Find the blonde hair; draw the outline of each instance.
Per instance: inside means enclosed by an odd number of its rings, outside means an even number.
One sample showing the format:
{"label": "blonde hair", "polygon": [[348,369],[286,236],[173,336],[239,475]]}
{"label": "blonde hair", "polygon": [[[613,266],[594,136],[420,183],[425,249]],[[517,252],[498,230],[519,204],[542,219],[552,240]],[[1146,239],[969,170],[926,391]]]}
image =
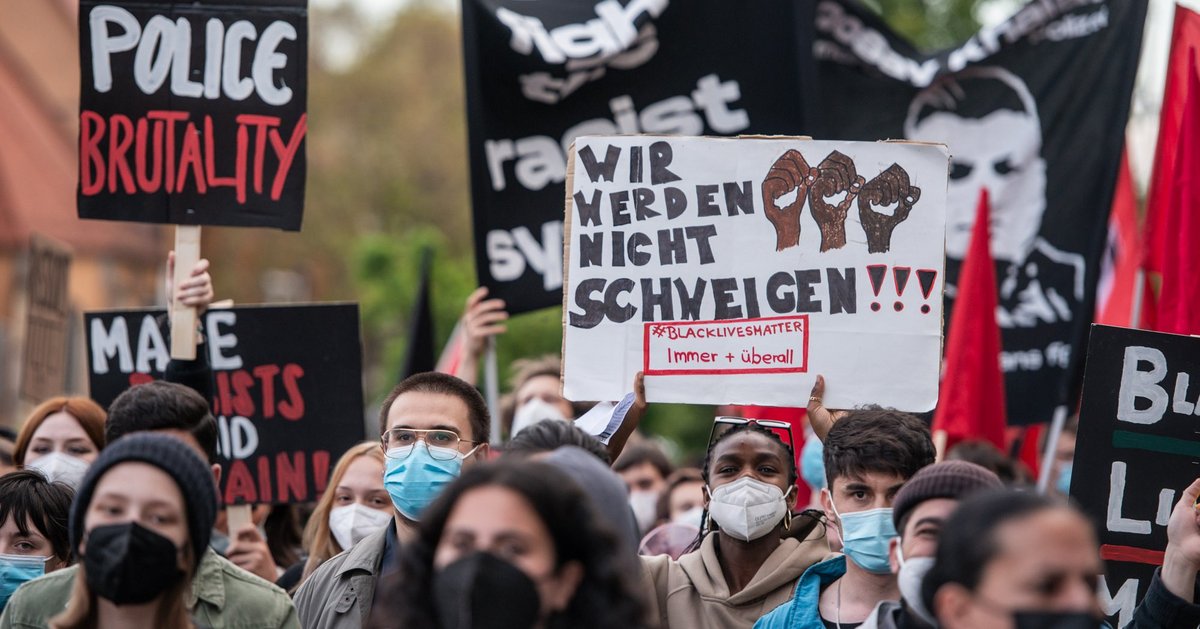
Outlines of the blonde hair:
{"label": "blonde hair", "polygon": [[385,462],[380,442],[361,442],[352,447],[340,458],[335,466],[325,490],[309,518],[303,534],[303,544],[309,553],[300,582],[297,587],[325,561],[344,550],[333,536],[329,526],[329,516],[337,493],[337,489],[351,464],[360,457],[368,456],[378,461],[382,466]]}
{"label": "blonde hair", "polygon": [[[182,549],[183,561],[187,567],[182,578],[160,595],[153,626],[158,627],[176,627],[190,629],[195,627],[186,603],[187,595],[195,573],[195,561],[190,543],[185,543]],[[48,629],[82,629],[97,626],[97,615],[96,594],[92,592],[87,582],[85,566],[80,565],[75,578],[71,595],[66,610],[48,620]]]}

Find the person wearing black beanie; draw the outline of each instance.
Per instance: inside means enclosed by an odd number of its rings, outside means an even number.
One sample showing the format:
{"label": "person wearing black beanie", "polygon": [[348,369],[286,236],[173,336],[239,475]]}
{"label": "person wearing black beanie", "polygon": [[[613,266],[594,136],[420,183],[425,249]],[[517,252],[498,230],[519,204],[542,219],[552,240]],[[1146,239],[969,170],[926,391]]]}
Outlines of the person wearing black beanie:
{"label": "person wearing black beanie", "polygon": [[70,513],[70,540],[82,563],[68,607],[48,624],[56,629],[80,627],[194,627],[186,606],[190,581],[207,547],[217,508],[216,491],[208,465],[178,439],[149,433],[130,435],[108,446],[92,464],[80,485]]}

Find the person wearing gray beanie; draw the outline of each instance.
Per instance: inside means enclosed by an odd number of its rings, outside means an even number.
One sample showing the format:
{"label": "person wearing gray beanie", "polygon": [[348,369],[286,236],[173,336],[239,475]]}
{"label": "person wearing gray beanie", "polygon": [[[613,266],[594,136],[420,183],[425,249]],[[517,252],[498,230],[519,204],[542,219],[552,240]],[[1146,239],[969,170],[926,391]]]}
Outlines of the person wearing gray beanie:
{"label": "person wearing gray beanie", "polygon": [[186,605],[191,579],[207,547],[217,508],[216,490],[209,467],[193,450],[175,438],[153,434],[135,434],[121,439],[107,447],[92,464],[79,487],[71,509],[69,525],[71,546],[81,558],[82,569],[77,572],[75,587],[66,610],[48,621],[54,629],[80,627],[194,627]]}
{"label": "person wearing gray beanie", "polygon": [[937,624],[921,600],[921,585],[925,574],[933,564],[943,523],[960,501],[977,492],[1003,488],[1003,483],[996,474],[976,464],[957,460],[937,463],[922,468],[898,491],[893,501],[893,515],[898,537],[891,542],[889,561],[892,571],[896,574],[902,601],[884,601],[879,603],[859,629],[929,629]]}

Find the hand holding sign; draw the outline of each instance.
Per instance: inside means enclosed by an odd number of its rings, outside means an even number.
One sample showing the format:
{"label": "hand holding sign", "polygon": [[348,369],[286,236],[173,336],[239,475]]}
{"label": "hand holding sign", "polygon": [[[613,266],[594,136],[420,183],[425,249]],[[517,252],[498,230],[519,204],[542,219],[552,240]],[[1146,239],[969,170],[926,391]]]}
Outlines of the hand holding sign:
{"label": "hand holding sign", "polygon": [[[846,245],[845,224],[850,206],[854,201],[866,179],[858,175],[853,160],[836,149],[817,166],[818,176],[810,188],[810,208],[821,232],[821,252],[840,248]],[[836,206],[826,200],[844,193],[844,198]]]}
{"label": "hand holding sign", "polygon": [[266,541],[255,524],[251,522],[244,525],[236,532],[227,551],[228,559],[239,567],[273,583],[279,577],[278,570]]}
{"label": "hand holding sign", "polygon": [[[907,219],[913,207],[920,198],[921,189],[911,185],[907,171],[894,162],[890,167],[863,186],[858,197],[859,216],[867,237],[868,251],[873,254],[887,252],[890,248],[892,234],[896,226]],[[897,205],[891,215],[878,212],[876,207]]]}
{"label": "hand holding sign", "polygon": [[834,424],[847,413],[843,410],[826,409],[823,402],[825,390],[825,381],[823,375],[818,374],[815,382],[811,391],[807,407],[807,416],[810,424],[817,438],[823,442]]}
{"label": "hand holding sign", "polygon": [[1200,495],[1200,477],[1186,489],[1172,511],[1167,529],[1168,543],[1161,572],[1163,583],[1172,593],[1190,603],[1194,602],[1194,591],[1197,574],[1200,569],[1200,513],[1195,505]]}
{"label": "hand holding sign", "polygon": [[166,291],[170,305],[178,304],[182,306],[196,308],[199,313],[203,312],[212,301],[215,294],[212,283],[211,276],[208,271],[210,264],[207,259],[200,259],[193,267],[187,280],[179,285],[177,290],[174,286],[175,264],[175,252],[171,251],[168,255],[166,281]]}

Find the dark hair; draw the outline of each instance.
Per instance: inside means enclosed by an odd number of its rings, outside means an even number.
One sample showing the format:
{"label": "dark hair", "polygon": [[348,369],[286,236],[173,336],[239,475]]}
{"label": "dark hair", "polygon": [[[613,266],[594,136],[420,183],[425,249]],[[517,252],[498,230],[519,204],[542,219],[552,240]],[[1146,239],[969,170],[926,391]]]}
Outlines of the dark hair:
{"label": "dark hair", "polygon": [[513,455],[523,457],[542,452],[552,451],[565,446],[573,446],[578,447],[594,455],[606,465],[611,465],[611,457],[607,449],[594,437],[588,434],[570,422],[553,420],[538,422],[525,428],[509,441],[504,448],[505,455]]}
{"label": "dark hair", "polygon": [[108,418],[105,425],[105,438],[109,444],[130,433],[151,431],[180,430],[191,434],[201,447],[210,464],[216,463],[218,427],[207,402],[199,393],[184,385],[162,381],[153,381],[134,386],[121,393],[110,405]]}
{"label": "dark hair", "polygon": [[673,467],[668,459],[661,449],[651,443],[644,442],[626,447],[613,464],[613,470],[619,473],[631,468],[647,463],[654,467],[662,478],[666,479],[673,471]]}
{"label": "dark hair", "polygon": [[404,393],[417,392],[444,395],[455,397],[463,401],[468,411],[468,418],[472,433],[469,440],[485,443],[490,439],[490,417],[486,402],[477,389],[459,378],[439,372],[425,372],[411,375],[395,386],[385,399],[380,410],[380,427],[381,435],[388,430],[388,416],[390,409],[397,398]]}
{"label": "dark hair", "polygon": [[1007,456],[991,442],[982,440],[966,440],[954,445],[946,454],[946,460],[961,460],[979,465],[995,473],[1006,486],[1030,484],[1031,478],[1024,464]]}
{"label": "dark hair", "polygon": [[849,412],[835,423],[824,440],[824,460],[828,486],[832,491],[834,477],[858,476],[871,472],[894,474],[907,480],[920,469],[935,462],[935,451],[928,428],[920,419],[910,414],[889,409],[856,409]]}
{"label": "dark hair", "polygon": [[923,581],[921,595],[927,609],[934,611],[933,600],[938,590],[947,583],[956,583],[972,591],[976,590],[987,564],[1001,551],[995,535],[997,529],[1011,521],[1024,518],[1042,510],[1070,507],[1056,503],[1047,497],[1031,493],[1008,490],[994,490],[973,495],[962,501],[946,521],[941,530],[935,561]]}
{"label": "dark hair", "polygon": [[684,484],[697,482],[704,483],[704,477],[698,468],[686,467],[675,470],[667,477],[665,488],[656,504],[656,519],[661,522],[670,520],[670,500],[675,489]]}
{"label": "dark hair", "polygon": [[574,560],[583,567],[583,577],[565,611],[548,620],[546,627],[615,628],[642,627],[645,605],[622,571],[615,534],[597,524],[601,520],[594,514],[588,496],[554,467],[539,462],[502,460],[470,467],[433,502],[418,524],[417,540],[402,547],[400,578],[392,583],[398,588],[382,598],[382,611],[390,626],[401,626],[411,629],[437,628],[432,602],[433,558],[452,510],[463,496],[473,490],[490,486],[506,488],[520,495],[537,514],[553,540],[558,568]]}
{"label": "dark hair", "polygon": [[55,558],[63,562],[69,562],[72,556],[69,533],[69,513],[74,491],[66,484],[59,482],[50,482],[37,470],[18,470],[0,477],[0,526],[11,517],[21,535],[29,534],[27,523],[32,523],[35,529],[49,541]]}

